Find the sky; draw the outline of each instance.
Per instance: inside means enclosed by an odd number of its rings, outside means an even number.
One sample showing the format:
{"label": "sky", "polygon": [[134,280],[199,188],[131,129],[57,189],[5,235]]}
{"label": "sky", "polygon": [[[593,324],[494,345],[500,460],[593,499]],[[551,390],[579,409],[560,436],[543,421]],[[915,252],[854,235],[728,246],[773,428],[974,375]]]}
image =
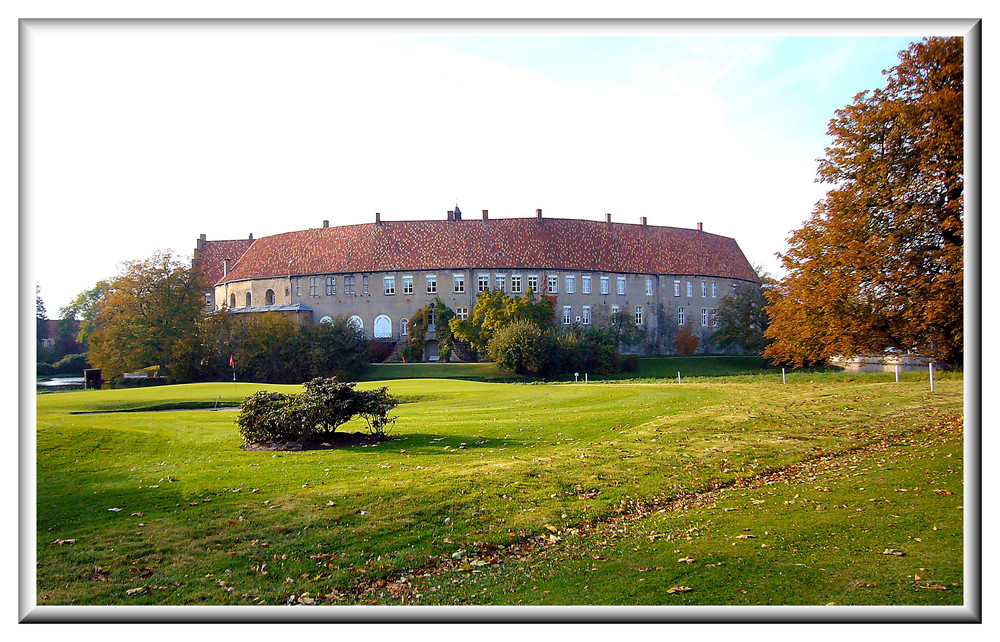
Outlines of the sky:
{"label": "sky", "polygon": [[828,121],[860,91],[881,88],[900,51],[925,35],[948,35],[966,30],[919,23],[881,28],[757,29],[747,23],[698,29],[672,23],[553,25],[548,23],[320,22],[262,23],[38,21],[29,24],[22,39],[22,229],[27,235],[30,267],[51,319],[80,292],[117,273],[122,261],[148,258],[161,248],[189,258],[200,233],[211,239],[254,238],[312,227],[373,222],[376,211],[386,220],[442,219],[457,203],[468,219],[488,208],[491,218],[530,217],[540,207],[545,217],[602,220],[606,212],[617,222],[696,228],[736,239],[750,262],[780,276],[779,253],[829,187],[815,182],[817,159],[823,157]]}

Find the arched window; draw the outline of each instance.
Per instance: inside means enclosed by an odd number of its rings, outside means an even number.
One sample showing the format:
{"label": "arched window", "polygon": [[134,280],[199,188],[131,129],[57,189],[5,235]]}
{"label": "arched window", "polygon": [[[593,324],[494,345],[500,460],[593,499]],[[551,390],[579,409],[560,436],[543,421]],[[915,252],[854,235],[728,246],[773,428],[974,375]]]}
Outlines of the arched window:
{"label": "arched window", "polygon": [[230,308],[235,308],[236,306],[236,296],[234,292],[230,297]]}
{"label": "arched window", "polygon": [[401,319],[400,324],[400,330],[401,336],[408,336],[408,319]]}
{"label": "arched window", "polygon": [[324,324],[331,325],[333,324],[333,319],[329,316],[325,316],[321,318],[319,322]]}
{"label": "arched window", "polygon": [[380,315],[374,320],[373,333],[374,338],[388,338],[392,336],[391,321],[387,315]]}
{"label": "arched window", "polygon": [[353,315],[348,319],[348,324],[350,325],[358,331],[361,332],[363,331],[363,321],[359,316]]}
{"label": "arched window", "polygon": [[272,289],[268,289],[265,294],[265,305],[275,305],[275,294]]}
{"label": "arched window", "polygon": [[251,294],[249,291],[246,293],[245,302],[245,307],[249,308],[250,306],[251,308]]}

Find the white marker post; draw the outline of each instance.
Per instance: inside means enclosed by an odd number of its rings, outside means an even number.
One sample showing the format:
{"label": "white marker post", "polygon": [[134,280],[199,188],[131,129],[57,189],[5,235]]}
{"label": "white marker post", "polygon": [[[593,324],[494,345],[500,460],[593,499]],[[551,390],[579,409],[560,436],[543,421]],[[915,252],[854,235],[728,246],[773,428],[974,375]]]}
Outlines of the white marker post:
{"label": "white marker post", "polygon": [[934,393],[934,377],[933,362],[929,362],[929,369],[930,391]]}
{"label": "white marker post", "polygon": [[899,381],[899,366],[898,363],[895,367],[895,380],[897,384]]}
{"label": "white marker post", "polygon": [[786,378],[786,374],[785,367],[782,367],[782,373],[783,385],[786,385],[787,383]]}
{"label": "white marker post", "polygon": [[589,383],[589,373],[585,373],[585,384]]}
{"label": "white marker post", "polygon": [[574,375],[574,382],[578,382],[578,377],[579,373],[577,372],[575,372]]}
{"label": "white marker post", "polygon": [[680,385],[681,381],[681,374],[678,370],[678,382]]}

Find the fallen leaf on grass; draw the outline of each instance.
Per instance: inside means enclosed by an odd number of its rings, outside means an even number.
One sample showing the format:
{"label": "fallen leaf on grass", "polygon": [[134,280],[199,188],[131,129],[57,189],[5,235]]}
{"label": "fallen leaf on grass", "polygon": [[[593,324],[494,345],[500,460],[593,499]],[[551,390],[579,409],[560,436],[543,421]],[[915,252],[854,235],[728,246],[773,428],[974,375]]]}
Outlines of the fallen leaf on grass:
{"label": "fallen leaf on grass", "polygon": [[689,592],[693,590],[689,587],[683,586],[673,586],[665,592],[669,594],[684,592]]}
{"label": "fallen leaf on grass", "polygon": [[947,587],[939,584],[926,584],[928,585],[918,587],[918,588],[927,589],[943,590],[947,590]]}
{"label": "fallen leaf on grass", "polygon": [[737,536],[737,539],[745,540],[748,539],[756,538],[758,536],[751,534],[745,534]]}
{"label": "fallen leaf on grass", "polygon": [[939,494],[946,495],[950,495],[954,494],[951,491],[942,489],[936,489],[932,492]]}
{"label": "fallen leaf on grass", "polygon": [[679,564],[680,563],[685,563],[690,564],[695,562],[696,560],[695,559],[688,556],[682,558],[678,559]]}
{"label": "fallen leaf on grass", "polygon": [[150,589],[146,586],[139,587],[126,590],[126,596],[132,596],[137,594],[146,593],[150,593]]}
{"label": "fallen leaf on grass", "polygon": [[886,548],[881,554],[888,555],[901,556],[905,556],[905,553],[899,550],[891,548]]}
{"label": "fallen leaf on grass", "polygon": [[77,540],[75,539],[58,539],[54,541],[49,545],[58,545],[71,544],[75,544]]}
{"label": "fallen leaf on grass", "polygon": [[116,508],[108,508],[108,511],[111,512],[119,512],[123,509],[119,508],[115,507]]}

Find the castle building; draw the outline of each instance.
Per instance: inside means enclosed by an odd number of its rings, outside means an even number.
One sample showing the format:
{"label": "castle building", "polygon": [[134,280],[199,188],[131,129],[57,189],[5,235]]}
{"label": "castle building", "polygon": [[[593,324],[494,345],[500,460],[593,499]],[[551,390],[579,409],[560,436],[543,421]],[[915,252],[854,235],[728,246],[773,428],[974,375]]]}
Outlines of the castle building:
{"label": "castle building", "polygon": [[[651,226],[643,216],[638,224],[612,222],[610,213],[601,221],[543,218],[540,208],[532,218],[490,219],[486,209],[478,219],[463,219],[458,206],[443,220],[385,221],[376,213],[374,223],[316,228],[242,240],[209,241],[202,234],[194,254],[194,267],[215,288],[205,293],[206,313],[225,309],[232,313],[280,312],[303,324],[324,322],[342,314],[373,340],[408,339],[408,320],[415,311],[439,298],[462,319],[469,317],[479,292],[498,289],[515,296],[530,290],[554,299],[557,327],[603,325],[617,312],[625,312],[647,330],[648,344],[639,351],[669,352],[678,327],[691,323],[704,342],[714,332],[715,314],[723,297],[742,283],[760,282],[734,239],[705,232],[699,222],[697,229]],[[426,354],[433,359],[437,349],[431,330]]]}

